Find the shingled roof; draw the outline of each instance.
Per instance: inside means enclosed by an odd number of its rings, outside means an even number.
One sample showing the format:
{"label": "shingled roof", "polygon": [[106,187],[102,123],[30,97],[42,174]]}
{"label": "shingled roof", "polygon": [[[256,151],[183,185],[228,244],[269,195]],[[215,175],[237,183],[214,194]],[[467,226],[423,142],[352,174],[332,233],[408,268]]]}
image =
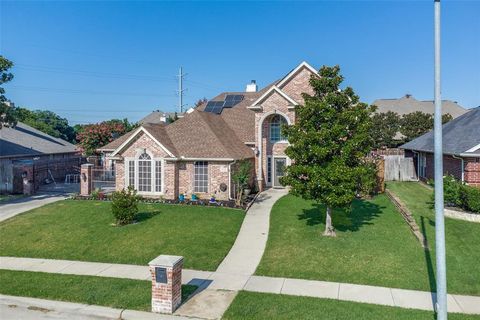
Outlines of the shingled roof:
{"label": "shingled roof", "polygon": [[[397,99],[379,99],[375,100],[372,104],[377,106],[378,108],[376,112],[379,113],[385,113],[389,111],[395,112],[401,116],[402,115],[418,111],[425,113],[432,114],[434,113],[434,105],[433,101],[420,101],[416,99],[410,95],[405,95],[404,97]],[[468,112],[468,109],[464,108],[457,103],[449,100],[442,100],[442,114],[450,114],[454,119]]]}
{"label": "shingled roof", "polygon": [[14,127],[3,127],[0,130],[0,158],[14,157],[31,156],[46,154],[74,153],[79,151],[76,146],[62,139],[53,137],[29,126],[20,122]]}
{"label": "shingled roof", "polygon": [[[461,116],[447,123],[442,126],[443,140],[443,152],[446,154],[469,156],[467,155],[480,156],[480,106],[473,109]],[[402,149],[412,150],[426,152],[433,152],[434,148],[434,143],[433,130],[401,146]]]}

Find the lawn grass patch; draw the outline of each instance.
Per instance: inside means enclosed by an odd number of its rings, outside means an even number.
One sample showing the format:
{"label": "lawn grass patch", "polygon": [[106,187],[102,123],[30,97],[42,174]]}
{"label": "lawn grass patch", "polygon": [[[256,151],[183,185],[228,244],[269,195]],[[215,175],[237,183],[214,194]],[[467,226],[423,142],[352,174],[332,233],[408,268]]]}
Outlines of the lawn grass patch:
{"label": "lawn grass patch", "polygon": [[[0,293],[7,295],[30,297],[81,303],[106,306],[115,308],[147,311],[151,310],[151,281],[112,278],[89,276],[82,276],[20,271],[0,270]],[[197,286],[186,285],[182,285],[182,300],[186,299],[196,290]]]}
{"label": "lawn grass patch", "polygon": [[[471,222],[445,218],[446,252],[447,274],[447,288],[449,292],[476,295],[480,295],[480,224]],[[433,282],[433,287],[435,284],[434,272],[435,268],[435,217],[432,199],[433,190],[424,186],[419,183],[409,182],[389,182],[387,186],[409,209],[427,240],[430,248],[429,257],[431,268],[430,276]]]}
{"label": "lawn grass patch", "polygon": [[[409,320],[434,320],[436,315],[432,312],[408,309],[352,302],[315,298],[251,292],[240,291],[222,318],[228,320],[251,319],[297,319],[348,320],[352,319],[361,320],[382,320],[386,319]],[[454,320],[479,320],[480,316],[457,314],[449,313],[449,319]]]}
{"label": "lawn grass patch", "polygon": [[394,206],[385,195],[380,195],[371,200],[355,200],[352,205],[351,213],[345,210],[334,210],[333,221],[337,234],[336,238],[322,236],[325,217],[325,207],[288,194],[276,202],[271,212],[269,236],[265,253],[256,272],[259,275],[308,279],[413,289],[430,291],[431,287],[426,260],[421,246],[411,232]]}
{"label": "lawn grass patch", "polygon": [[140,203],[137,223],[121,227],[113,226],[114,222],[109,202],[65,200],[46,205],[0,223],[0,256],[8,256],[76,260],[144,265],[161,254],[185,256],[185,268],[204,270],[215,270],[233,245],[244,217],[244,211],[226,208]]}

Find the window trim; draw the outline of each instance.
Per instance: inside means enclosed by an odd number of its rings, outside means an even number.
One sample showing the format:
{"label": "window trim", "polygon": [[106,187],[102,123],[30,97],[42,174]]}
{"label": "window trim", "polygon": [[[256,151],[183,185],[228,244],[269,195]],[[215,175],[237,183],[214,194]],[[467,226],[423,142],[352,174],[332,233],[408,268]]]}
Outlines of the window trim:
{"label": "window trim", "polygon": [[[281,129],[282,125],[287,124],[288,126],[288,120],[283,116],[279,114],[274,114],[268,122],[268,128],[269,142],[274,144],[275,143],[287,143],[288,141],[286,137],[282,135]],[[275,119],[280,119],[279,128],[280,132],[279,133],[279,140],[273,140],[272,137],[273,137],[272,132],[272,125],[274,120],[277,120]]]}
{"label": "window trim", "polygon": [[[134,161],[134,184],[133,186],[139,195],[149,195],[153,196],[164,195],[165,189],[165,159],[160,157],[154,157],[148,150],[144,151],[150,156],[151,168],[151,191],[139,191],[139,160],[139,156],[145,152],[137,153],[135,157],[128,157],[124,158],[124,178],[125,187],[130,186],[130,182],[129,178],[130,172],[130,166],[129,168],[130,161]],[[156,164],[157,160],[161,162],[161,192],[156,191]]]}
{"label": "window trim", "polygon": [[[210,173],[209,162],[207,161],[205,161],[201,160],[203,161],[194,161],[193,164],[193,173],[192,171],[193,176],[192,183],[192,187],[193,193],[197,193],[208,194],[210,191]],[[207,164],[205,166],[207,171],[206,178],[207,186],[207,190],[205,191],[197,191],[196,188],[196,175],[197,177],[196,171],[195,173],[197,163],[203,163]],[[206,174],[201,174],[204,175]]]}

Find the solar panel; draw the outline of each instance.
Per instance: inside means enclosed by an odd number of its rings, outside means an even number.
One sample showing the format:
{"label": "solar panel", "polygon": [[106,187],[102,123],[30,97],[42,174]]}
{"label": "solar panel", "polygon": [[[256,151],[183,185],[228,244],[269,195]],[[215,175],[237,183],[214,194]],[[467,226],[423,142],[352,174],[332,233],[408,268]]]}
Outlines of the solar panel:
{"label": "solar panel", "polygon": [[240,102],[244,99],[244,95],[228,95],[225,97],[225,101],[209,101],[206,106],[204,110],[205,112],[209,112],[219,114],[222,112],[223,108],[231,108]]}

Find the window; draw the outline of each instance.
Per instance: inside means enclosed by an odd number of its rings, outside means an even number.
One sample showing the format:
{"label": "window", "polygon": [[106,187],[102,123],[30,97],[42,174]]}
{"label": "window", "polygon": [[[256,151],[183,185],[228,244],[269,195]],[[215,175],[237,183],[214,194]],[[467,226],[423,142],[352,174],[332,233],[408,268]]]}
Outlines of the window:
{"label": "window", "polygon": [[136,187],[135,186],[135,161],[131,160],[128,163],[128,186]]}
{"label": "window", "polygon": [[198,161],[194,163],[194,192],[204,192],[204,193],[208,192],[208,162],[204,161]]}
{"label": "window", "polygon": [[138,191],[143,192],[151,192],[152,188],[152,171],[151,158],[148,154],[144,153],[140,155],[138,163]]}
{"label": "window", "polygon": [[419,176],[425,178],[426,176],[426,154],[424,153],[419,153],[419,158],[418,162],[419,166]]}
{"label": "window", "polygon": [[281,116],[277,114],[272,117],[272,118],[270,122],[270,142],[276,142],[286,140],[286,137],[281,133],[281,129],[282,125],[287,124],[287,122],[284,117]]}
{"label": "window", "polygon": [[271,183],[272,167],[272,159],[271,157],[267,157],[267,183]]}
{"label": "window", "polygon": [[162,171],[161,173],[162,167],[162,162],[160,161],[155,161],[155,192],[161,192],[162,190]]}

